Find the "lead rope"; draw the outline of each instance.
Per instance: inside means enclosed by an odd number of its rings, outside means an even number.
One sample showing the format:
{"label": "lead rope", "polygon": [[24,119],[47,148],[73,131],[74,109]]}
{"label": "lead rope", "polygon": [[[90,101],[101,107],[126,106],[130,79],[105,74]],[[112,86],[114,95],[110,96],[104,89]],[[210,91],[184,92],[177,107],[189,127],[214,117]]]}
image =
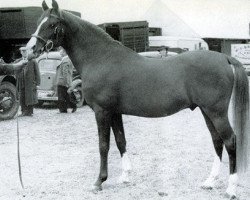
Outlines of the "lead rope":
{"label": "lead rope", "polygon": [[22,188],[23,190],[24,188],[22,177],[21,163],[20,154],[20,143],[19,139],[20,141],[19,137],[20,133],[19,135],[19,125],[18,114],[17,117],[17,150],[18,162],[19,178]]}
{"label": "lead rope", "polygon": [[20,154],[20,139],[19,124],[19,120],[18,115],[19,107],[20,97],[19,92],[20,94],[19,89],[19,77],[17,77],[17,82],[16,86],[17,90],[17,99],[18,105],[17,116],[16,120],[17,118],[16,122],[17,120],[17,149],[18,165],[19,177],[20,183],[22,187],[23,190],[24,188],[22,177],[21,161]]}

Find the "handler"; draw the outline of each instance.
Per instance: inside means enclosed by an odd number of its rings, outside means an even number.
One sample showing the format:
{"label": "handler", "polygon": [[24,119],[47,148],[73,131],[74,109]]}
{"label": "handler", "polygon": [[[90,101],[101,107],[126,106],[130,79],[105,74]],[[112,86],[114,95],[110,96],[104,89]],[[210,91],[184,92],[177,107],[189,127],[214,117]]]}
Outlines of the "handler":
{"label": "handler", "polygon": [[27,60],[27,64],[26,66],[19,75],[18,77],[20,96],[20,102],[22,114],[19,116],[32,116],[33,114],[34,105],[38,103],[37,92],[37,86],[40,85],[40,74],[39,70],[38,65],[35,59],[35,55],[26,47],[22,47],[21,46],[20,51],[22,55],[22,60]]}

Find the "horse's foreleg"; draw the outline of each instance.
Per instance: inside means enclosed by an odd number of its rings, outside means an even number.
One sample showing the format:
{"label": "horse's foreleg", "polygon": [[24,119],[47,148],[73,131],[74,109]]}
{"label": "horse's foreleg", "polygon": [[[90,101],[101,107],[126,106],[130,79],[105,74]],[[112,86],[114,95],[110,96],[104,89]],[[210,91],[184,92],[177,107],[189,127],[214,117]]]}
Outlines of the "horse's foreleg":
{"label": "horse's foreleg", "polygon": [[102,183],[107,180],[108,174],[108,154],[110,143],[110,135],[111,119],[110,115],[107,111],[101,110],[97,110],[99,111],[95,111],[95,113],[98,129],[99,141],[100,161],[100,172],[97,180],[95,184],[94,185],[94,192],[101,190],[102,190]]}
{"label": "horse's foreleg", "polygon": [[126,149],[126,142],[124,129],[122,119],[122,115],[120,114],[114,114],[112,118],[112,129],[114,133],[116,143],[121,155],[122,159],[122,174],[119,179],[119,182],[129,182],[129,176],[128,176],[131,169],[131,165],[130,162]]}
{"label": "horse's foreleg", "polygon": [[215,186],[216,182],[218,179],[221,163],[222,158],[223,146],[223,141],[220,137],[213,124],[209,117],[202,111],[202,113],[204,117],[208,128],[211,134],[214,147],[216,153],[214,159],[212,169],[209,176],[206,180],[202,185],[202,188],[207,189],[211,189]]}

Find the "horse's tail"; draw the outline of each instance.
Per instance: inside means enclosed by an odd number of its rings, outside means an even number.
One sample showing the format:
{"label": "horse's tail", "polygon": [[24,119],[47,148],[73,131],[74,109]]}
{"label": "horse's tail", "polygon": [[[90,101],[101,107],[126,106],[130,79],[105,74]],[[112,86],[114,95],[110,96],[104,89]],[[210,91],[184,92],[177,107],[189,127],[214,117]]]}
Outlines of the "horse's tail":
{"label": "horse's tail", "polygon": [[248,153],[249,149],[248,145],[250,138],[248,132],[250,131],[249,114],[249,87],[248,78],[246,73],[242,65],[239,61],[232,57],[227,57],[229,64],[230,64],[234,66],[234,86],[232,100],[233,98],[233,117],[234,131],[236,135],[236,145],[237,171],[240,172],[245,172],[248,166],[248,158],[249,154]]}

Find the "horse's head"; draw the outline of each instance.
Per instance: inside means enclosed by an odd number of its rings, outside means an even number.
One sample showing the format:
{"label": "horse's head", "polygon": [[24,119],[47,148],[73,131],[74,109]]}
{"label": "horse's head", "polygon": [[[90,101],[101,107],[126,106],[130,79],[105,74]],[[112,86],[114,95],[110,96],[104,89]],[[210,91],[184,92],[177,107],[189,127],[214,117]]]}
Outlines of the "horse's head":
{"label": "horse's head", "polygon": [[28,43],[27,42],[27,47],[31,48],[35,54],[40,54],[44,51],[48,51],[52,49],[54,47],[58,47],[62,45],[62,41],[64,36],[64,32],[65,28],[64,21],[61,15],[61,12],[57,3],[55,0],[52,0],[52,7],[50,10],[49,8],[44,0],[42,4],[43,11],[44,11],[42,15],[38,21],[38,26],[36,31],[32,36]]}

